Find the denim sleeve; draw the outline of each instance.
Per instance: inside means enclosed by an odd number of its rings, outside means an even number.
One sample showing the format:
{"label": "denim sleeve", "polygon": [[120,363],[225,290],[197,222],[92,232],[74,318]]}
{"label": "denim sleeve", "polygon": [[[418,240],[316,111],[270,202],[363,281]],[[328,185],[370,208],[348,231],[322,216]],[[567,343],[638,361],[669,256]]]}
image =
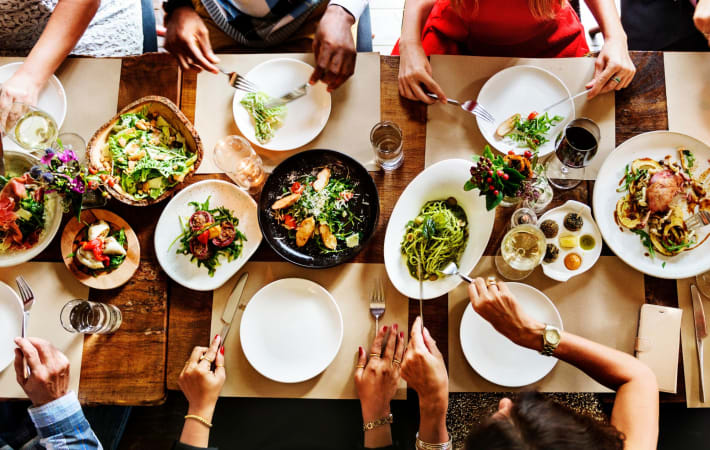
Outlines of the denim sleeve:
{"label": "denim sleeve", "polygon": [[37,431],[40,445],[45,448],[60,450],[101,450],[102,447],[84,415],[75,393],[71,392],[54,401],[39,407],[29,408],[28,411]]}

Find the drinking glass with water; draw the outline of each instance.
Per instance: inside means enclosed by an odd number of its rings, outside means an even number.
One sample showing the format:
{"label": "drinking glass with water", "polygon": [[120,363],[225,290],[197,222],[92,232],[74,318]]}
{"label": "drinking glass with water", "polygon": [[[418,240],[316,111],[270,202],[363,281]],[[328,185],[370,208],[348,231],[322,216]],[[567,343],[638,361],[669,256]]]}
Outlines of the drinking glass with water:
{"label": "drinking glass with water", "polygon": [[67,303],[61,310],[60,317],[61,324],[65,330],[72,333],[93,334],[109,334],[117,331],[122,323],[122,315],[120,310],[116,306],[103,303],[95,302],[79,299],[75,299]]}
{"label": "drinking glass with water", "polygon": [[215,146],[213,155],[214,161],[218,168],[224,172],[239,187],[249,193],[254,195],[260,192],[266,179],[266,173],[264,169],[262,160],[247,140],[240,136],[233,135],[220,139]]}
{"label": "drinking glass with water", "polygon": [[371,142],[375,155],[377,164],[384,170],[392,170],[396,169],[402,165],[404,157],[402,149],[402,131],[394,122],[384,121],[376,124],[372,129],[370,135]]}

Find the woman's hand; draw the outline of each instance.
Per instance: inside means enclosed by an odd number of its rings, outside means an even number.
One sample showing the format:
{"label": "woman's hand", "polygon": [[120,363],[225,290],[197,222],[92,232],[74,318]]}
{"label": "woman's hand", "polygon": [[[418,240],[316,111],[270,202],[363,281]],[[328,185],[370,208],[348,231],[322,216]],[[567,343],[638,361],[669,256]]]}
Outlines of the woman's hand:
{"label": "woman's hand", "polygon": [[38,79],[24,72],[21,67],[9,80],[0,85],[0,123],[4,123],[6,117],[10,110],[11,105],[15,102],[25,103],[33,106],[37,104],[39,94],[46,82],[44,79]]}
{"label": "woman's hand", "polygon": [[542,335],[545,325],[529,316],[521,307],[512,294],[505,283],[500,281],[495,284],[487,285],[483,278],[478,277],[468,287],[470,301],[474,309],[479,315],[492,324],[495,329],[512,341],[519,345],[540,350],[542,346]]}
{"label": "woman's hand", "polygon": [[429,92],[436,94],[442,103],[446,103],[446,95],[436,81],[433,79],[431,66],[423,49],[420,42],[415,42],[409,43],[401,40],[399,45],[400,53],[400,63],[398,79],[399,91],[400,95],[411,100],[418,100],[428,104],[433,104],[436,100],[426,95]]}
{"label": "woman's hand", "polygon": [[220,61],[211,48],[208,29],[200,17],[194,9],[188,6],[176,8],[167,18],[165,40],[165,48],[176,57],[184,70],[194,70],[199,72],[203,69],[215,74],[220,71],[215,65]]}
{"label": "woman's hand", "polygon": [[710,46],[710,0],[700,0],[697,4],[694,14],[693,18],[696,28],[702,33],[708,41],[708,45]]}
{"label": "woman's hand", "polygon": [[630,84],[636,72],[636,69],[629,55],[627,42],[625,34],[618,37],[610,37],[606,39],[604,45],[595,62],[595,71],[593,79],[586,86],[587,89],[592,88],[588,94],[588,98],[592,98],[596,96],[610,91],[623,89]]}
{"label": "woman's hand", "polygon": [[[178,384],[188,401],[189,405],[188,414],[198,415],[209,421],[212,417],[221,390],[226,378],[223,350],[218,352],[221,339],[218,334],[213,340],[209,348],[201,347],[195,347],[191,355],[179,376]],[[215,364],[215,371],[211,370],[212,360]]]}

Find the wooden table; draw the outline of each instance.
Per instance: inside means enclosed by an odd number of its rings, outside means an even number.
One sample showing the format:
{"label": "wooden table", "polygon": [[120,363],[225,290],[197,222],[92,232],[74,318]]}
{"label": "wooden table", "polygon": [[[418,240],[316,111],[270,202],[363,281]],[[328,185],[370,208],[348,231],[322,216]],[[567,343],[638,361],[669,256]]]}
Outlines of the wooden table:
{"label": "wooden table", "polygon": [[[209,343],[212,296],[211,292],[196,292],[182,287],[168,278],[159,268],[153,250],[152,234],[163,205],[137,209],[113,202],[108,206],[128,221],[137,233],[141,242],[142,263],[134,279],[121,288],[102,292],[91,289],[90,298],[118,305],[124,313],[124,325],[115,335],[86,337],[79,395],[83,403],[124,404],[144,405],[160,403],[165,397],[166,389],[178,389],[177,377],[193,347]],[[381,119],[395,121],[403,130],[405,159],[402,167],[392,173],[374,172],[373,176],[379,190],[381,215],[375,235],[367,248],[355,258],[355,262],[382,263],[385,229],[395,203],[407,184],[424,169],[426,106],[400,98],[397,88],[398,57],[381,56]],[[638,71],[630,87],[616,94],[616,145],[641,132],[668,129],[663,55],[659,52],[631,52]],[[142,96],[152,94],[164,95],[177,103],[189,119],[194,120],[196,83],[196,74],[180,72],[172,57],[165,54],[151,54],[123,60],[118,108]],[[430,330],[448,362],[448,313],[446,296],[424,303],[424,312]],[[645,276],[646,303],[677,306],[675,282]],[[485,251],[485,255],[495,255],[513,209],[498,208],[493,233]],[[591,204],[594,181],[585,181],[573,190],[556,194],[550,208],[572,199]],[[252,261],[275,261],[280,259],[263,241]],[[663,401],[685,401],[682,365],[679,372],[679,394],[662,396]],[[39,258],[46,260],[60,260],[56,243]],[[418,315],[418,302],[410,302],[409,323]],[[224,175],[199,175],[192,178],[192,183],[213,177],[227,179]],[[611,255],[611,251],[605,246],[602,254]]]}

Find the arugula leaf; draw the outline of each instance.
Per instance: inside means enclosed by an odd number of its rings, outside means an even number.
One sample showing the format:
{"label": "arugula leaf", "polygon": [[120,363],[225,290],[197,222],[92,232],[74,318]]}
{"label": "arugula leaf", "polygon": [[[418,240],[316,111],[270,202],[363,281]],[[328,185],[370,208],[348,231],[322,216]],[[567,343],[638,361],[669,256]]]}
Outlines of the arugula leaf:
{"label": "arugula leaf", "polygon": [[653,259],[655,256],[655,250],[649,234],[644,230],[635,229],[631,231],[639,236],[641,240],[642,244],[649,252],[650,257]]}

